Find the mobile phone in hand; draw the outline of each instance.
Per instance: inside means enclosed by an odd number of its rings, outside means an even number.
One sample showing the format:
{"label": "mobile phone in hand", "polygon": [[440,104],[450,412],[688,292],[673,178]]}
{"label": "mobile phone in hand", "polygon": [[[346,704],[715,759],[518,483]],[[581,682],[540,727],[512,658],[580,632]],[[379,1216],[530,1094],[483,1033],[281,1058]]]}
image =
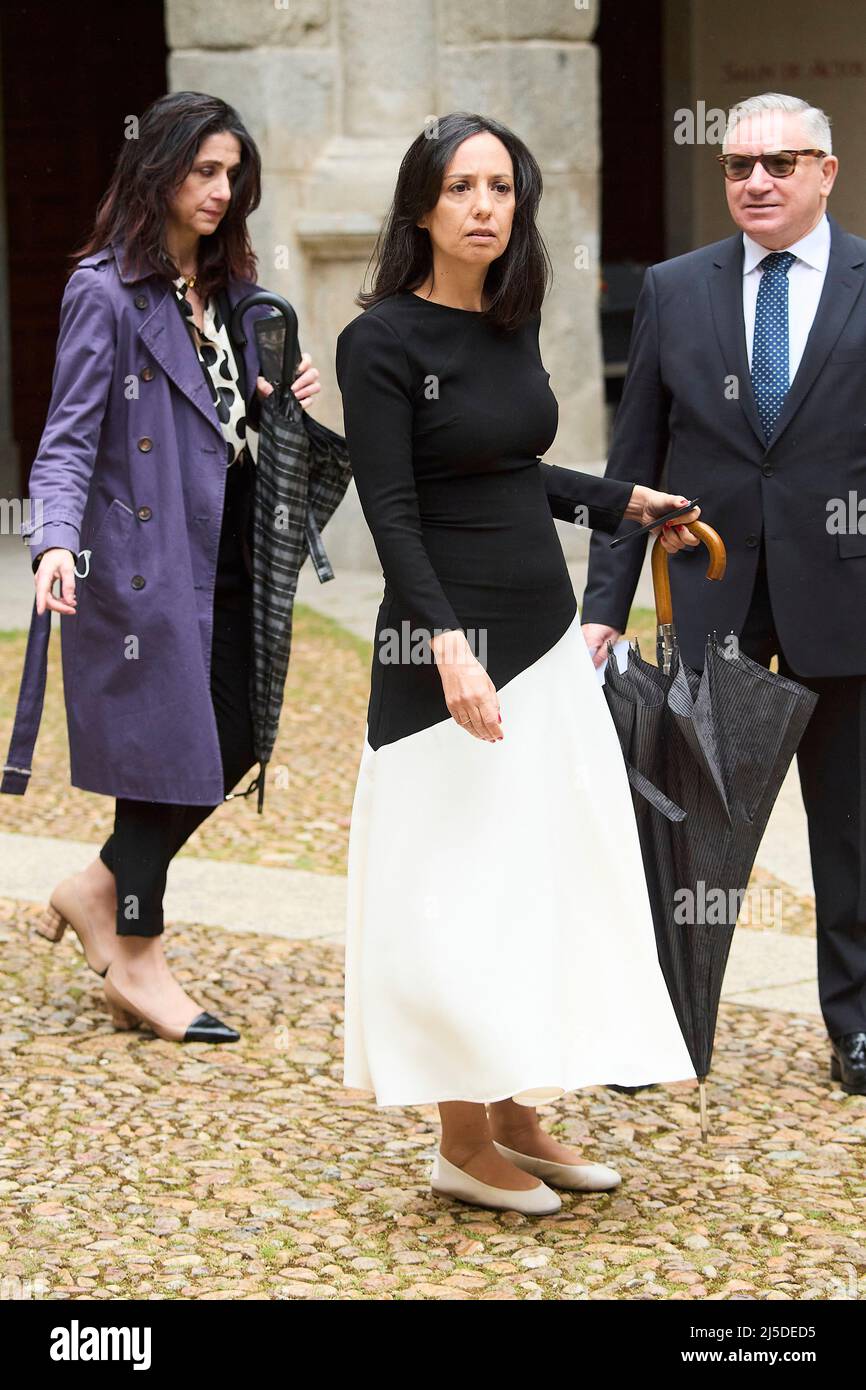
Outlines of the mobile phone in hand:
{"label": "mobile phone in hand", "polygon": [[609,548],[613,548],[624,542],[631,540],[690,512],[698,503],[700,499],[696,498],[682,506],[667,513],[635,530],[616,538],[609,543]]}

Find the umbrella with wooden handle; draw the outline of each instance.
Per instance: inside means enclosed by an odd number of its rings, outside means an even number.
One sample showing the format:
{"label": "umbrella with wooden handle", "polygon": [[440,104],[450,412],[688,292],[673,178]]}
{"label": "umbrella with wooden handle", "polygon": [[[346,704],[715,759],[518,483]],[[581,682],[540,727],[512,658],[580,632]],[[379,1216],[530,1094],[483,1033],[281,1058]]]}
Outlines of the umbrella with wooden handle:
{"label": "umbrella with wooden handle", "polygon": [[[659,667],[665,675],[670,676],[672,660],[677,647],[673,616],[668,554],[657,536],[651,555],[651,566],[657,626],[657,659]],[[697,520],[684,524],[707,548],[709,555],[705,578],[717,581],[724,577],[727,564],[726,548],[719,533],[703,521]],[[706,1075],[699,1077],[700,1118],[702,1141],[706,1142],[709,1130],[706,1079]]]}
{"label": "umbrella with wooden handle", "polygon": [[[657,626],[657,656],[659,668],[668,676],[671,672],[671,662],[676,646],[676,638],[674,629],[669,569],[669,556],[658,536],[652,549],[651,564]],[[726,572],[727,557],[724,543],[718,532],[701,520],[685,523],[686,528],[706,545],[710,555],[705,578],[712,580],[721,580]]]}
{"label": "umbrella with wooden handle", "polygon": [[[708,1134],[706,1079],[710,1069],[720,996],[733,933],[760,840],[787,769],[817,698],[797,683],[766,670],[734,648],[722,647],[713,634],[707,634],[704,669],[697,673],[681,661],[672,606],[668,554],[657,539],[651,556],[657,621],[658,667],[643,660],[636,646],[630,649],[626,671],[620,672],[615,661],[608,661],[603,689],[620,740],[631,786],[661,969],[699,1082],[701,1133],[705,1141]],[[709,550],[707,578],[719,581],[725,573],[726,551],[720,535],[704,521],[683,522]]]}

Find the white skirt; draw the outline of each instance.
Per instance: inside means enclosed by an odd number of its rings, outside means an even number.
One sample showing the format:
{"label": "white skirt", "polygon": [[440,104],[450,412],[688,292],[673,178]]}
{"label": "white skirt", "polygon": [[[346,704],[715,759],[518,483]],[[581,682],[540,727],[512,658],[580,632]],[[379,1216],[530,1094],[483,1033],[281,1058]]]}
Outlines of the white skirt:
{"label": "white skirt", "polygon": [[580,628],[579,612],[555,645],[498,690],[504,739],[491,745],[468,734],[450,718],[374,751],[365,737],[354,799],[349,842],[345,988],[344,1085],[374,1092],[377,1106],[413,1105],[455,1100],[487,1103],[509,1097],[531,1106],[552,1102],[567,1091],[600,1084],[640,1085],[695,1077],[659,965],[629,783],[613,722]]}

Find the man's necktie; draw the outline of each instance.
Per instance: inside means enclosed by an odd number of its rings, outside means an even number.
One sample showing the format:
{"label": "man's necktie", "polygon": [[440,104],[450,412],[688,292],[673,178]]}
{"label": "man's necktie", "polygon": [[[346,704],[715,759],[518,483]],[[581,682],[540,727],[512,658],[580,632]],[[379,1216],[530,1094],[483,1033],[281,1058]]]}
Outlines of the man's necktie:
{"label": "man's necktie", "polygon": [[761,261],[762,273],[757,296],[751,368],[751,376],[757,408],[764,429],[765,441],[769,444],[789,386],[788,275],[789,268],[796,258],[791,252],[772,252]]}

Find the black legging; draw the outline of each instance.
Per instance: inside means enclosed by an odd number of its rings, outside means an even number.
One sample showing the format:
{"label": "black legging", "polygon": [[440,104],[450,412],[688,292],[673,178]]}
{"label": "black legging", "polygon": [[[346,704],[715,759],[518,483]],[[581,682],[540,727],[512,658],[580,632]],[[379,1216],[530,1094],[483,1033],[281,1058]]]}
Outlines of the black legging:
{"label": "black legging", "polygon": [[[117,798],[114,831],[100,851],[100,858],[116,877],[118,934],[151,937],[164,932],[163,903],[169,864],[176,853],[215,807],[178,805]],[[215,602],[212,652],[211,693],[224,772],[225,792],[229,792],[256,762],[249,702],[251,649],[249,593]]]}

